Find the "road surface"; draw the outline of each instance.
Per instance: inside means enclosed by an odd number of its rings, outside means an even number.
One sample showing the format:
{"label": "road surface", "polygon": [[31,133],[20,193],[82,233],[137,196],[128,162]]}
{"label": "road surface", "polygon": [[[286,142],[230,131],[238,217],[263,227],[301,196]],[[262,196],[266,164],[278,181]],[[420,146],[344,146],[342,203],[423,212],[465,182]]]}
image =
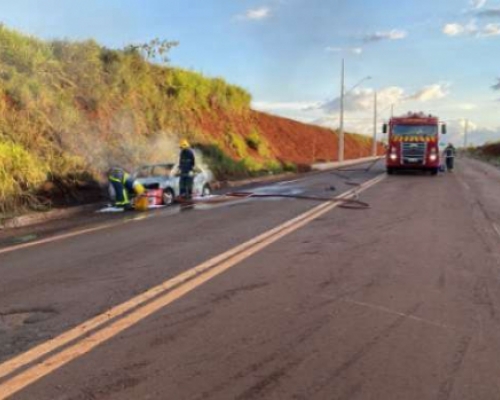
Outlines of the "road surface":
{"label": "road surface", "polygon": [[92,216],[85,222],[58,224],[1,234],[0,256],[0,398],[45,400],[136,399],[267,399],[500,400],[500,170],[477,161],[461,159],[455,172],[436,176],[404,174],[384,178],[381,163],[369,171],[327,172],[290,182],[282,182],[254,190],[263,193],[333,196],[355,189],[370,209],[349,210],[330,203],[288,199],[251,199],[181,210],[175,208],[156,212],[153,217],[135,220],[129,216]]}

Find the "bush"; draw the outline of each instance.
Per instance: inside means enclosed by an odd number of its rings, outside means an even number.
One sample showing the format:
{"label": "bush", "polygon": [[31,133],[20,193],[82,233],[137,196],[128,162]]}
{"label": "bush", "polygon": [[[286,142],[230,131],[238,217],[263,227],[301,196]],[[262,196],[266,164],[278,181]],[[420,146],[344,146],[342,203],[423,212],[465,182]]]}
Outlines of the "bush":
{"label": "bush", "polygon": [[245,167],[248,171],[250,175],[255,176],[257,176],[261,174],[263,169],[263,165],[254,159],[250,157],[245,157],[247,158],[243,159],[243,163]]}
{"label": "bush", "polygon": [[279,174],[283,172],[283,167],[281,163],[277,161],[273,160],[266,162],[264,168],[268,173],[275,174]]}
{"label": "bush", "polygon": [[291,162],[286,162],[284,163],[283,164],[283,171],[286,172],[296,173],[298,172],[298,168],[297,165]]}
{"label": "bush", "polygon": [[182,107],[194,109],[209,109],[215,107],[226,109],[239,111],[250,108],[251,98],[250,94],[240,88],[227,84],[222,78],[208,79],[199,73],[197,73],[183,69],[170,69],[167,78],[167,93],[178,101]]}
{"label": "bush", "polygon": [[248,153],[248,150],[246,141],[240,135],[233,133],[228,133],[228,137],[229,145],[235,152],[239,158],[243,159],[243,158],[247,157]]}
{"label": "bush", "polygon": [[245,139],[247,146],[257,152],[261,157],[266,158],[271,158],[272,154],[267,141],[259,134],[258,130],[254,128],[252,131]]}
{"label": "bush", "polygon": [[252,130],[252,132],[245,139],[248,146],[249,147],[254,150],[258,152],[262,143],[262,140],[257,130]]}
{"label": "bush", "polygon": [[47,174],[47,166],[35,156],[19,145],[8,141],[0,142],[0,210],[3,214],[7,210],[15,207],[17,200],[27,195],[40,184],[45,181]]}
{"label": "bush", "polygon": [[212,144],[199,144],[194,146],[202,152],[204,161],[211,170],[217,180],[221,181],[233,179],[240,179],[248,177],[250,175],[244,162],[240,161],[236,161],[226,155],[219,146]]}

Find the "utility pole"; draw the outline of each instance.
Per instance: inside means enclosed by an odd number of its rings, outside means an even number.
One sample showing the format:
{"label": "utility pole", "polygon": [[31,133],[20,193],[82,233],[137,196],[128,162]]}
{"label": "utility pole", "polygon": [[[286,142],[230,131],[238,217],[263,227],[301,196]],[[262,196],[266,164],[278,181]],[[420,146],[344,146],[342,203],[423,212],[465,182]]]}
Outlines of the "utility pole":
{"label": "utility pole", "polygon": [[393,118],[394,114],[394,104],[392,104],[391,107],[391,118]]}
{"label": "utility pole", "polygon": [[338,142],[338,161],[340,162],[344,161],[344,107],[345,85],[345,61],[346,60],[342,59],[341,74],[341,83],[340,106],[340,116],[339,121]]}
{"label": "utility pole", "polygon": [[468,144],[468,138],[469,120],[467,119],[465,119],[464,128],[464,149],[466,149]]}
{"label": "utility pole", "polygon": [[378,105],[377,92],[375,89],[374,94],[374,111],[373,132],[373,143],[372,154],[374,157],[377,156],[377,130],[378,110]]}

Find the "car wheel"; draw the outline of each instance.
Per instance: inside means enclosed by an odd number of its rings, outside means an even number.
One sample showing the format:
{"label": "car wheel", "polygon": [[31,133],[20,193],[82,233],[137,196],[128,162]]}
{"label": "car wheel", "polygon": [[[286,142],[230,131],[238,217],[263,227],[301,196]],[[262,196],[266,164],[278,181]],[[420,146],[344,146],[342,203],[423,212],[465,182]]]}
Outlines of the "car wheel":
{"label": "car wheel", "polygon": [[210,186],[207,184],[205,184],[202,190],[202,197],[206,197],[210,196],[212,192]]}
{"label": "car wheel", "polygon": [[433,168],[431,171],[431,175],[435,176],[438,175],[439,169],[437,168]]}
{"label": "car wheel", "polygon": [[393,175],[394,173],[394,169],[389,167],[387,169],[387,174],[389,175]]}
{"label": "car wheel", "polygon": [[175,195],[172,189],[168,188],[163,191],[162,200],[163,198],[163,204],[167,206],[169,206],[173,204],[175,200]]}

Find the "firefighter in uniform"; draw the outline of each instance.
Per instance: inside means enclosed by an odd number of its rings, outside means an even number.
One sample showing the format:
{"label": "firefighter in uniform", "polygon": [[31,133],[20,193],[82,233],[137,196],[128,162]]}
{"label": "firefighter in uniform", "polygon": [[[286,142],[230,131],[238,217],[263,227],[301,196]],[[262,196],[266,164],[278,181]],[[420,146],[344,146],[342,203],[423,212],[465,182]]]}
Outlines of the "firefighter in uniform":
{"label": "firefighter in uniform", "polygon": [[110,192],[113,199],[113,207],[123,208],[128,210],[133,209],[131,201],[133,197],[143,195],[145,192],[145,188],[140,183],[135,180],[125,171],[122,168],[116,167],[110,170],[108,174],[108,178],[110,185]]}
{"label": "firefighter in uniform", "polygon": [[179,185],[180,197],[189,201],[192,197],[194,181],[195,167],[195,154],[187,140],[182,140],[180,143],[180,147],[181,149],[179,159],[179,165],[180,181]]}
{"label": "firefighter in uniform", "polygon": [[448,171],[452,171],[454,167],[454,161],[456,153],[456,150],[454,146],[450,143],[445,149],[444,154],[445,152],[446,163],[446,167]]}

